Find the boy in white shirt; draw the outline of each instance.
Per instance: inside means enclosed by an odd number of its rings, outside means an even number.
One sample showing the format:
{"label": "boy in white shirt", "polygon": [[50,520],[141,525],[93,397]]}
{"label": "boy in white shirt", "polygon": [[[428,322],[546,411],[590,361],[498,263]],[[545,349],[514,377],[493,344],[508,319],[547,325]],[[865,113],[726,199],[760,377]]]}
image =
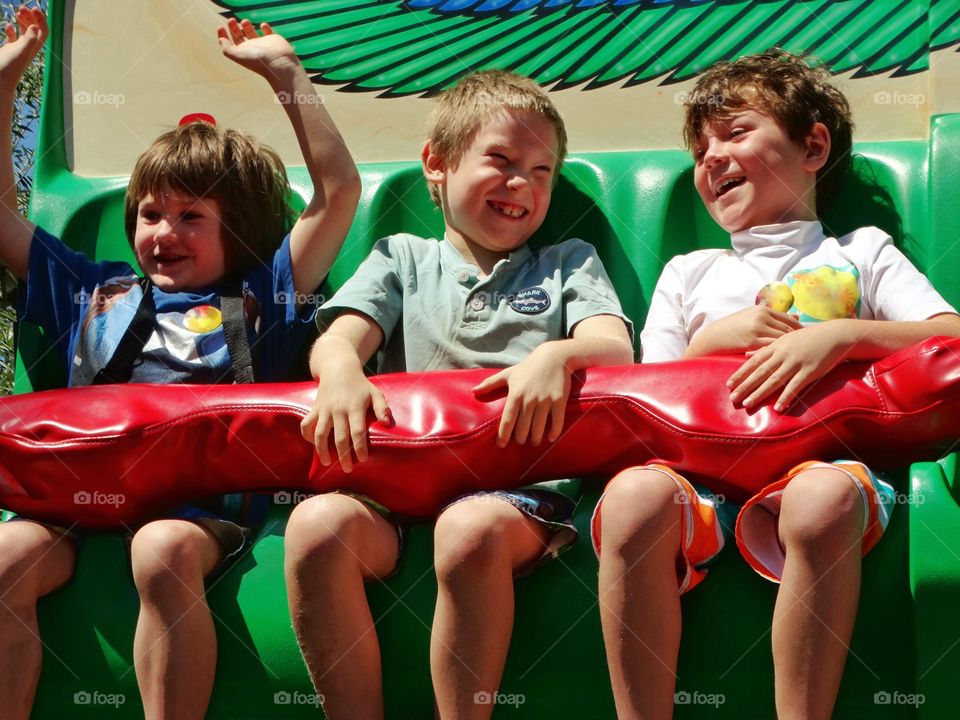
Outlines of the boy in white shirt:
{"label": "boy in white shirt", "polygon": [[[843,360],[874,360],[935,335],[960,336],[960,318],[881,230],[865,227],[838,239],[825,236],[817,214],[837,191],[849,167],[852,127],[848,104],[827,73],[786,52],[774,50],[710,68],[698,82],[686,106],[685,139],[695,158],[694,183],[711,216],[731,234],[731,250],[702,250],[672,259],[660,277],[641,338],[644,363],[720,354],[746,354],[748,359],[728,380],[731,402],[749,409],[773,400],[777,412],[786,412],[805,389]],[[860,588],[861,557],[880,539],[886,525],[889,487],[858,462],[813,462],[799,465],[748,501],[737,518],[736,539],[745,559],[762,575],[780,584],[772,627],[777,716],[782,719],[831,717],[854,624]],[[601,616],[618,717],[669,718],[672,711],[681,628],[680,595],[703,579],[708,564],[725,542],[710,494],[661,464],[625,470],[612,479],[594,515],[593,536],[600,561]]]}

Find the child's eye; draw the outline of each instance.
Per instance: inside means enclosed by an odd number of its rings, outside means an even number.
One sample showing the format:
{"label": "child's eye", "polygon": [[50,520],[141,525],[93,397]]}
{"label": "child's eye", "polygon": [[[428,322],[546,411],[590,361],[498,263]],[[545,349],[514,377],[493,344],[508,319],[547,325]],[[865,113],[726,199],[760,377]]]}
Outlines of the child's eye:
{"label": "child's eye", "polygon": [[139,214],[141,218],[146,221],[153,222],[158,220],[161,214],[157,211],[149,209],[141,209]]}
{"label": "child's eye", "polygon": [[498,161],[505,162],[507,161],[507,157],[503,154],[498,152],[491,152],[487,154],[490,158]]}
{"label": "child's eye", "polygon": [[738,137],[743,135],[748,131],[744,128],[739,127],[731,129],[730,133],[730,137]]}

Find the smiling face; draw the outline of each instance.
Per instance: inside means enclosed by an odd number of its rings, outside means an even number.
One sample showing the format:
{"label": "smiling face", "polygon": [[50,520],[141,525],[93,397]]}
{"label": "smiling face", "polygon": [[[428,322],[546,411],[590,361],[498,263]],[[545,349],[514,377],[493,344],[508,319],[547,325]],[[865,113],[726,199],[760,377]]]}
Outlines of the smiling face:
{"label": "smiling face", "polygon": [[141,268],[158,288],[168,292],[193,291],[206,288],[219,282],[226,274],[221,207],[218,201],[212,198],[198,198],[188,194],[167,189],[155,195],[148,192],[138,203],[134,238],[134,250]]}
{"label": "smiling face", "polygon": [[529,111],[504,110],[491,115],[481,122],[461,157],[448,166],[442,158],[432,153],[428,142],[423,151],[424,175],[439,187],[447,237],[466,259],[488,272],[497,261],[525,243],[543,222],[549,205],[557,163],[558,139],[553,125],[539,114]]}
{"label": "smiling face", "polygon": [[783,127],[769,115],[753,110],[733,110],[731,117],[714,119],[705,123],[693,149],[695,161],[694,180],[697,191],[714,220],[730,233],[757,226],[799,220],[812,220],[817,218],[815,200],[816,174],[826,161],[830,146],[829,134],[823,124],[815,123],[807,137],[799,144],[792,141]]}

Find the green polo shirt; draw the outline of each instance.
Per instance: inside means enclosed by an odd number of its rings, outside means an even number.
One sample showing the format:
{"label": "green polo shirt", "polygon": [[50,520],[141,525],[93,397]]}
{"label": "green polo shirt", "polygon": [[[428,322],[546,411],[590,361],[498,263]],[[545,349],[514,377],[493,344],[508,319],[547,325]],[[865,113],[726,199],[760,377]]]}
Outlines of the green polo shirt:
{"label": "green polo shirt", "polygon": [[467,262],[448,240],[425,239],[407,234],[398,234],[379,240],[357,271],[316,314],[321,333],[344,310],[358,311],[376,321],[385,336],[376,361],[379,373],[481,368],[503,368],[517,364],[544,342],[569,338],[578,321],[598,315],[612,315],[623,319],[632,335],[632,324],[623,312],[611,283],[593,246],[576,238],[533,251],[525,244],[497,263],[490,274],[481,278],[479,268]]}

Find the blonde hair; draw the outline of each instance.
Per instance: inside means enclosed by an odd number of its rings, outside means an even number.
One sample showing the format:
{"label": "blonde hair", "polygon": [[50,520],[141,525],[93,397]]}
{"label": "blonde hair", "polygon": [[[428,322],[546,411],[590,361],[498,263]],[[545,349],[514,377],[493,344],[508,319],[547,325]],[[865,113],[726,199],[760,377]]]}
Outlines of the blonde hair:
{"label": "blonde hair", "polygon": [[[534,112],[547,120],[554,128],[557,139],[556,157],[557,165],[553,178],[556,183],[567,149],[567,138],[563,120],[546,92],[531,79],[515,73],[499,70],[483,70],[466,75],[453,86],[439,95],[428,119],[427,136],[433,153],[442,157],[447,165],[455,165],[461,158],[482,121],[495,113],[509,110]],[[440,207],[440,194],[436,185],[428,183],[432,199]]]}
{"label": "blonde hair", "polygon": [[125,229],[129,243],[133,246],[139,203],[148,193],[155,196],[166,190],[182,192],[195,197],[215,199],[221,204],[226,272],[227,276],[239,276],[272,255],[291,226],[294,214],[287,202],[290,188],[284,165],[276,153],[243,132],[218,127],[204,121],[194,121],[159,136],[137,160],[125,196]]}
{"label": "blonde hair", "polygon": [[817,173],[816,200],[818,212],[828,206],[839,190],[850,168],[853,126],[849,104],[843,93],[832,84],[830,74],[824,66],[813,67],[802,57],[778,48],[773,48],[762,53],[743,57],[735,61],[717,63],[700,76],[685,104],[684,142],[689,150],[695,147],[705,124],[713,120],[729,118],[736,110],[755,109],[772,117],[783,127],[793,142],[802,143],[816,122],[824,123],[829,132],[832,143],[828,160]]}

